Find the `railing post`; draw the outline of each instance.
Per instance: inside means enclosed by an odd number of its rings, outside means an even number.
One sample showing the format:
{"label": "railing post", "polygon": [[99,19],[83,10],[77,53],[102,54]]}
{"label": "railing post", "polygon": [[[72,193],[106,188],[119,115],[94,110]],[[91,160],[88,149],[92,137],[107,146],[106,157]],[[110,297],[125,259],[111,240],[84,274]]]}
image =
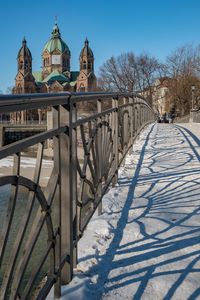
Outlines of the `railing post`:
{"label": "railing post", "polygon": [[135,100],[133,98],[133,108],[132,112],[133,118],[133,139],[135,136],[135,102],[134,104]]}
{"label": "railing post", "polygon": [[139,130],[141,128],[142,122],[142,115],[141,104],[139,104]]}
{"label": "railing post", "polygon": [[[61,194],[60,175],[59,178],[59,184],[58,188],[56,192],[55,203],[56,203],[54,211],[54,215],[56,220],[56,226],[59,230],[58,231],[58,237],[55,246],[55,258],[51,258],[56,260],[55,261],[55,266],[58,270],[59,269],[61,262]],[[60,138],[58,137],[54,137],[53,140],[53,151],[54,167],[56,174],[60,174],[61,157],[60,144]],[[53,128],[58,128],[60,125],[60,115],[59,106],[56,106],[52,108],[52,118]],[[55,298],[60,298],[61,294],[61,276],[59,276],[54,286],[54,294]]]}
{"label": "railing post", "polygon": [[142,119],[143,127],[145,123],[145,106],[143,104],[142,109],[142,117],[143,115]]}
{"label": "railing post", "polygon": [[76,129],[72,127],[72,123],[76,121],[76,107],[72,104],[69,98],[70,103],[64,106],[60,106],[60,126],[68,126],[68,130],[66,127],[66,132],[60,135],[60,186],[61,208],[61,255],[62,259],[68,253],[68,260],[66,260],[61,272],[61,284],[65,284],[69,283],[72,279],[73,274],[74,258],[74,250],[73,243],[76,238],[76,197],[77,199],[76,190],[77,186],[76,179],[77,174],[76,161]]}
{"label": "railing post", "polygon": [[4,144],[4,137],[5,127],[2,125],[0,125],[0,146],[1,148]]}
{"label": "railing post", "polygon": [[137,134],[137,105],[138,104],[134,103],[134,138]]}
{"label": "railing post", "polygon": [[[102,197],[102,165],[103,161],[102,152],[102,117],[101,117],[99,118],[98,119],[98,127],[99,125],[98,132],[98,136],[97,140],[98,146],[98,177],[97,175],[98,181],[98,188],[97,195],[98,199]],[[102,101],[103,100],[99,99],[97,101],[97,109],[98,113],[101,113],[102,111]],[[102,200],[101,200],[98,206],[98,215],[101,215],[102,213]]]}
{"label": "railing post", "polygon": [[139,130],[141,127],[141,104],[138,105],[139,111]]}
{"label": "railing post", "polygon": [[[129,107],[130,123],[130,141],[129,145],[132,146],[133,144],[133,134],[134,130],[133,125],[133,98],[129,97],[129,102],[130,106]],[[130,150],[130,155],[132,151],[132,147]]]}
{"label": "railing post", "polygon": [[144,123],[144,108],[142,104],[141,106],[141,124],[143,127]]}
{"label": "railing post", "polygon": [[139,124],[139,111],[138,104],[136,101],[136,134],[138,134]]}
{"label": "railing post", "polygon": [[144,117],[145,125],[148,121],[148,108],[145,104],[144,109]]}
{"label": "railing post", "polygon": [[119,129],[118,118],[118,100],[117,98],[113,98],[112,101],[112,108],[116,109],[115,110],[113,113],[113,122],[112,126],[113,134],[113,143],[114,155],[113,170],[114,176],[112,182],[112,186],[113,186],[117,183],[118,177],[119,156],[118,150],[119,144],[119,140],[118,133]]}
{"label": "railing post", "polygon": [[72,103],[74,101],[70,102],[70,122],[69,126],[70,144],[71,153],[70,158],[70,162],[72,173],[71,171],[70,182],[72,203],[73,207],[72,206],[73,212],[73,247],[74,245],[73,252],[73,268],[76,268],[78,258],[77,255],[77,247],[78,249],[77,240],[78,225],[79,220],[77,218],[77,130],[76,126],[73,126],[73,123],[76,123],[77,119],[77,112],[76,103]]}
{"label": "railing post", "polygon": [[149,116],[148,118],[149,113],[149,109],[146,105],[145,108],[145,122],[147,123],[149,120]]}

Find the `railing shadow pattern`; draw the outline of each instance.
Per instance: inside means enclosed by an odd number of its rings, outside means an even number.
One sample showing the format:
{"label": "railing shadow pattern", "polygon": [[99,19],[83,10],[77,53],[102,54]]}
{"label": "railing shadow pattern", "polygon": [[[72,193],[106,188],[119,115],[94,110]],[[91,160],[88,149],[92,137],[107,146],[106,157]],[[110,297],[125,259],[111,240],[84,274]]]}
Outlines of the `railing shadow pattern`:
{"label": "railing shadow pattern", "polygon": [[[77,259],[77,248],[78,242],[96,209],[101,213],[102,207],[102,198],[110,184],[115,184],[117,180],[118,168],[132,145],[137,135],[144,126],[155,119],[153,111],[143,99],[131,94],[72,94],[65,93],[59,94],[4,96],[0,97],[0,113],[6,113],[47,107],[52,110],[53,124],[53,129],[44,132],[0,148],[0,159],[7,163],[11,161],[12,170],[8,169],[0,175],[0,180],[2,209],[1,213],[0,258],[0,267],[1,299],[45,299],[54,284],[55,297],[60,297],[61,285],[71,282],[73,274],[73,269],[76,265]],[[32,174],[24,173],[23,165],[26,161],[24,154],[25,149],[37,144],[37,158],[33,159]],[[91,102],[96,111],[83,118],[78,117],[78,105]],[[46,160],[44,153],[46,142],[50,139],[53,150],[53,156],[51,161]],[[48,163],[50,172],[44,185],[42,174]]]}
{"label": "railing shadow pattern", "polygon": [[[120,212],[120,217],[115,230],[113,227],[113,238],[105,254],[101,256],[97,266],[91,267],[88,273],[93,274],[98,269],[99,273],[97,283],[92,285],[97,297],[93,299],[119,298],[120,293],[123,298],[132,299],[187,299],[194,300],[200,296],[199,282],[200,270],[199,265],[200,261],[199,238],[200,229],[199,222],[200,201],[199,196],[199,184],[200,180],[199,173],[199,155],[198,151],[200,142],[192,133],[178,126],[162,124],[153,125],[147,137],[145,137],[141,151],[135,154],[137,163],[133,179],[129,180],[126,176],[119,179],[119,188],[128,187],[129,189],[125,205]],[[125,236],[125,228],[131,224],[131,237],[127,241]],[[164,128],[161,133],[157,134],[156,126]],[[130,161],[131,168],[135,161]],[[147,170],[142,171],[141,166]],[[86,256],[84,260],[90,259]],[[168,147],[169,138],[170,142]]]}

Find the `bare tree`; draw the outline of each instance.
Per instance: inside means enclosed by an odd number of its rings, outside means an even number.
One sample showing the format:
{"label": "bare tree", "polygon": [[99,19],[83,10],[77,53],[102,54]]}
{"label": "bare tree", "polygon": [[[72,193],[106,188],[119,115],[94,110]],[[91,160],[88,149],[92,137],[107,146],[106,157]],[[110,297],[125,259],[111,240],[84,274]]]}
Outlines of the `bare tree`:
{"label": "bare tree", "polygon": [[133,52],[125,53],[117,57],[112,57],[105,62],[100,69],[100,75],[98,80],[98,84],[100,88],[107,91],[131,92],[139,92],[148,97],[149,102],[153,101],[152,100],[153,86],[155,79],[163,74],[164,70],[164,66],[154,57],[152,57],[147,54],[143,54],[139,56],[135,56]]}
{"label": "bare tree", "polygon": [[[138,86],[138,90],[142,92],[145,95],[146,94],[148,99],[151,104],[152,102],[152,98],[154,91],[154,84],[156,79],[165,76],[166,71],[165,69],[165,65],[160,63],[155,57],[152,57],[146,54],[142,54],[144,55],[140,55],[137,59],[137,63],[138,73],[137,71],[138,77],[137,76]],[[145,93],[145,91],[148,91],[148,93]]]}
{"label": "bare tree", "polygon": [[171,55],[167,57],[167,61],[166,63],[168,74],[173,80],[173,84],[170,85],[170,93],[172,100],[175,109],[180,112],[180,115],[188,114],[191,108],[191,88],[194,84],[196,88],[196,97],[198,97],[200,84],[199,80],[200,70],[200,47],[194,47],[191,45],[186,45],[182,47],[175,50]]}
{"label": "bare tree", "polygon": [[155,83],[156,79],[168,78],[168,92],[165,96],[166,104],[166,110],[177,110],[182,115],[188,114],[191,108],[191,87],[195,84],[195,89],[196,107],[200,107],[200,45],[196,47],[192,45],[186,45],[176,49],[172,54],[167,57],[165,64],[160,63],[156,58],[147,54],[142,54],[138,56],[131,52],[122,54],[117,57],[112,57],[105,62],[100,69],[98,81],[99,90],[126,92],[138,92],[141,94],[152,104],[152,99],[155,99]]}
{"label": "bare tree", "polygon": [[98,81],[98,85],[103,89],[109,91],[129,92],[133,92],[134,91],[135,79],[133,66],[135,62],[135,58],[133,54],[131,53],[127,53],[121,55],[116,58],[113,56],[104,63],[102,67],[100,67],[100,75]]}
{"label": "bare tree", "polygon": [[14,87],[13,86],[9,86],[8,88],[7,86],[6,93],[7,94],[12,94],[13,93],[13,89]]}

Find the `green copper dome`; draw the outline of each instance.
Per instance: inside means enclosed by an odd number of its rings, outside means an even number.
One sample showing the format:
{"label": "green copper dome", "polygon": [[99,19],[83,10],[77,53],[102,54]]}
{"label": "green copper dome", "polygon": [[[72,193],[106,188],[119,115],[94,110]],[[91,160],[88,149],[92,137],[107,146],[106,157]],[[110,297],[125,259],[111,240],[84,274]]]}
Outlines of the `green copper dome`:
{"label": "green copper dome", "polygon": [[57,24],[55,24],[53,28],[52,35],[51,39],[46,43],[44,47],[43,52],[46,50],[50,53],[57,49],[62,53],[66,51],[70,56],[70,51],[68,46],[67,45],[61,38],[61,36],[59,28]]}

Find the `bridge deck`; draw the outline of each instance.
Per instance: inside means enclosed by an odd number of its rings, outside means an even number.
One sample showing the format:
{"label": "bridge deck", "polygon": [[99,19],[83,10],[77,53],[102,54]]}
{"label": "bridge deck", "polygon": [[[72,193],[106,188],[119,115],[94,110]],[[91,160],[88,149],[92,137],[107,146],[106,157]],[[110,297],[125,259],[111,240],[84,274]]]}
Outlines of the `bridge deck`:
{"label": "bridge deck", "polygon": [[99,217],[95,216],[89,225],[80,243],[80,259],[75,278],[67,288],[63,287],[63,299],[101,299],[128,299],[195,299],[200,297],[200,221],[200,173],[199,169],[200,151],[200,140],[189,131],[177,125],[165,124],[156,124],[150,126],[144,131],[134,147],[134,153],[127,158],[125,166],[121,168],[118,186],[111,190],[104,198],[104,214]]}

